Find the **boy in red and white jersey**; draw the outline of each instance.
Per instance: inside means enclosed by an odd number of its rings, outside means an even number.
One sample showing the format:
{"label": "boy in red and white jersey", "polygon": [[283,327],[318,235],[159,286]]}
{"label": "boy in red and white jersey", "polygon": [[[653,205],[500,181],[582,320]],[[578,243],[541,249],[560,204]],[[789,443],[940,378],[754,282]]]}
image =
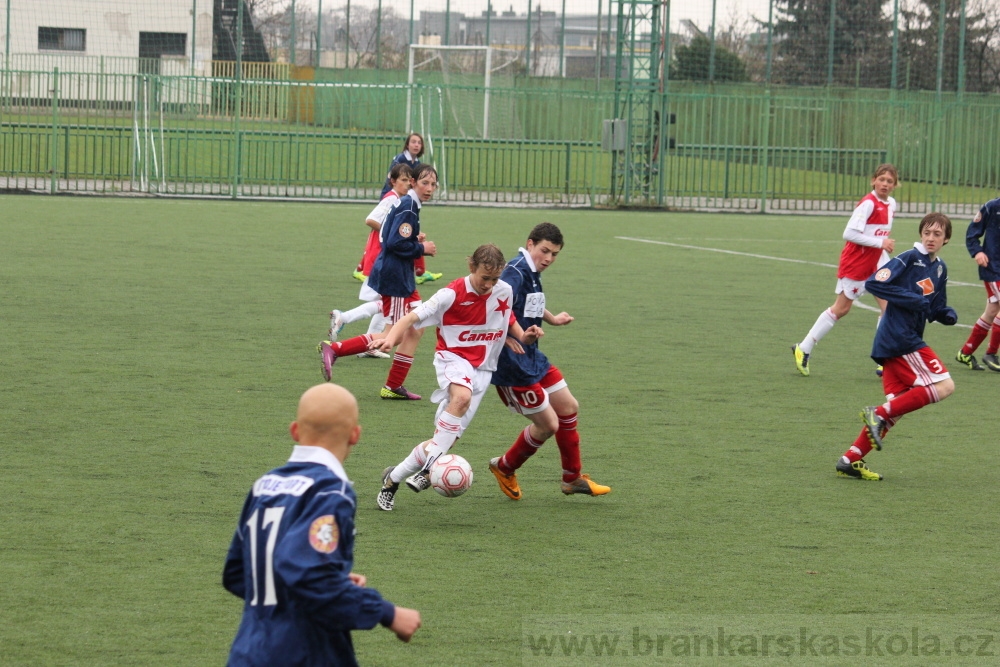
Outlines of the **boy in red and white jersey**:
{"label": "boy in red and white jersey", "polygon": [[470,275],[454,281],[398,321],[384,339],[371,342],[372,348],[391,349],[410,327],[437,326],[437,343],[434,360],[439,387],[430,398],[438,404],[433,437],[417,445],[403,461],[386,469],[382,477],[383,485],[377,497],[378,508],[387,511],[393,510],[395,494],[403,480],[415,492],[429,488],[429,470],[434,461],[450,449],[468,426],[487,390],[501,350],[505,345],[516,353],[524,353],[521,344],[530,345],[543,335],[536,325],[523,330],[512,312],[512,288],[499,278],[506,264],[501,250],[491,243],[479,247],[469,259]]}
{"label": "boy in red and white jersey", "polygon": [[[866,293],[865,282],[876,270],[890,260],[889,254],[894,251],[894,241],[890,235],[897,204],[890,194],[898,184],[898,172],[892,164],[881,164],[876,169],[871,182],[873,190],[858,203],[845,229],[843,237],[846,242],[841,254],[838,270],[838,280],[835,292],[837,296],[833,305],[821,313],[804,339],[792,347],[796,367],[803,376],[809,376],[809,359],[815,345],[833,328],[837,321],[849,313],[854,301]],[[884,300],[876,299],[883,314],[886,306]]]}

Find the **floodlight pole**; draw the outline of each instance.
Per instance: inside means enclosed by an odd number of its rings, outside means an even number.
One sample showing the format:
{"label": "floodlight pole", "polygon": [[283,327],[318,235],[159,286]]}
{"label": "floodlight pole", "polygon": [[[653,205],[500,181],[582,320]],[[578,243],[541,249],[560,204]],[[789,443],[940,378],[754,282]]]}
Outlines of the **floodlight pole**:
{"label": "floodlight pole", "polygon": [[485,79],[484,83],[485,87],[484,100],[483,135],[484,140],[489,138],[489,116],[490,94],[491,89],[492,53],[492,48],[488,45],[486,47],[485,70]]}
{"label": "floodlight pole", "polygon": [[565,39],[566,17],[566,0],[562,0],[561,25],[560,48],[560,77],[565,78]]}
{"label": "floodlight pole", "polygon": [[6,92],[7,102],[8,106],[12,91],[12,81],[10,67],[11,13],[11,0],[6,0],[5,45],[5,64],[4,62],[5,77],[4,88]]}
{"label": "floodlight pole", "polygon": [[414,81],[414,45],[411,43],[408,47],[409,54],[407,86],[406,119],[406,131],[409,132],[412,130],[411,118],[412,96]]}
{"label": "floodlight pole", "polygon": [[322,0],[319,0],[318,5],[316,40],[316,61],[315,66],[318,70],[320,66],[321,55],[322,51],[321,44],[322,16]]}
{"label": "floodlight pole", "polygon": [[[192,0],[192,8],[191,12],[192,16],[192,23],[190,39],[190,76],[195,76],[195,48],[197,13],[197,0]],[[9,24],[9,16],[8,18],[8,26]],[[8,9],[9,7],[9,0],[8,1]]]}
{"label": "floodlight pole", "polygon": [[290,58],[290,62],[293,67],[296,66],[296,48],[297,44],[296,23],[296,5],[295,0],[292,0],[291,5],[291,37]]}

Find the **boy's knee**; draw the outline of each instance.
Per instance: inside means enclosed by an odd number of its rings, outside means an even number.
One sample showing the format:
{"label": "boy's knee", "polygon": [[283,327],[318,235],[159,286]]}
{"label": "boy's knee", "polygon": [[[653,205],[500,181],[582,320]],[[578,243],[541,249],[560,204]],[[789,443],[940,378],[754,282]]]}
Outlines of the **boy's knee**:
{"label": "boy's knee", "polygon": [[954,392],[955,386],[954,382],[950,377],[935,384],[935,388],[937,392],[939,400],[943,400],[949,396]]}

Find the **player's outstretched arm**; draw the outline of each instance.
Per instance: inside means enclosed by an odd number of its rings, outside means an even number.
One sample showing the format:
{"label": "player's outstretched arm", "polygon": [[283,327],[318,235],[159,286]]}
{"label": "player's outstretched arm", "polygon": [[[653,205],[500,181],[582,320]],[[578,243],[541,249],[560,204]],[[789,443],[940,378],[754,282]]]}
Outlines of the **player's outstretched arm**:
{"label": "player's outstretched arm", "polygon": [[562,312],[556,315],[545,309],[543,317],[543,321],[554,326],[560,326],[568,324],[575,319],[566,312]]}
{"label": "player's outstretched arm", "polygon": [[406,331],[416,323],[419,319],[415,311],[412,311],[395,323],[383,339],[377,339],[372,341],[369,345],[369,349],[387,352],[397,346],[401,341]]}
{"label": "player's outstretched arm", "polygon": [[412,637],[422,624],[420,614],[417,610],[396,606],[393,621],[390,628],[402,642],[409,642]]}

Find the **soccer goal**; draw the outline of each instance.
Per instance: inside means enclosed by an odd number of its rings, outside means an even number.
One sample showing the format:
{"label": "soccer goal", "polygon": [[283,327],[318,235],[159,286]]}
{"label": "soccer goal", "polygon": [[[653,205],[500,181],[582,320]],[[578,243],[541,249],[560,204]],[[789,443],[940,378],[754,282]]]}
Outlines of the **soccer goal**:
{"label": "soccer goal", "polygon": [[415,84],[437,89],[446,133],[464,137],[491,138],[491,125],[504,124],[507,113],[497,118],[496,109],[491,109],[491,95],[496,87],[512,87],[514,75],[523,64],[520,50],[485,46],[451,46],[411,44],[409,48],[408,75],[409,90],[407,97],[406,119],[409,127],[414,127],[416,101],[414,97]]}

